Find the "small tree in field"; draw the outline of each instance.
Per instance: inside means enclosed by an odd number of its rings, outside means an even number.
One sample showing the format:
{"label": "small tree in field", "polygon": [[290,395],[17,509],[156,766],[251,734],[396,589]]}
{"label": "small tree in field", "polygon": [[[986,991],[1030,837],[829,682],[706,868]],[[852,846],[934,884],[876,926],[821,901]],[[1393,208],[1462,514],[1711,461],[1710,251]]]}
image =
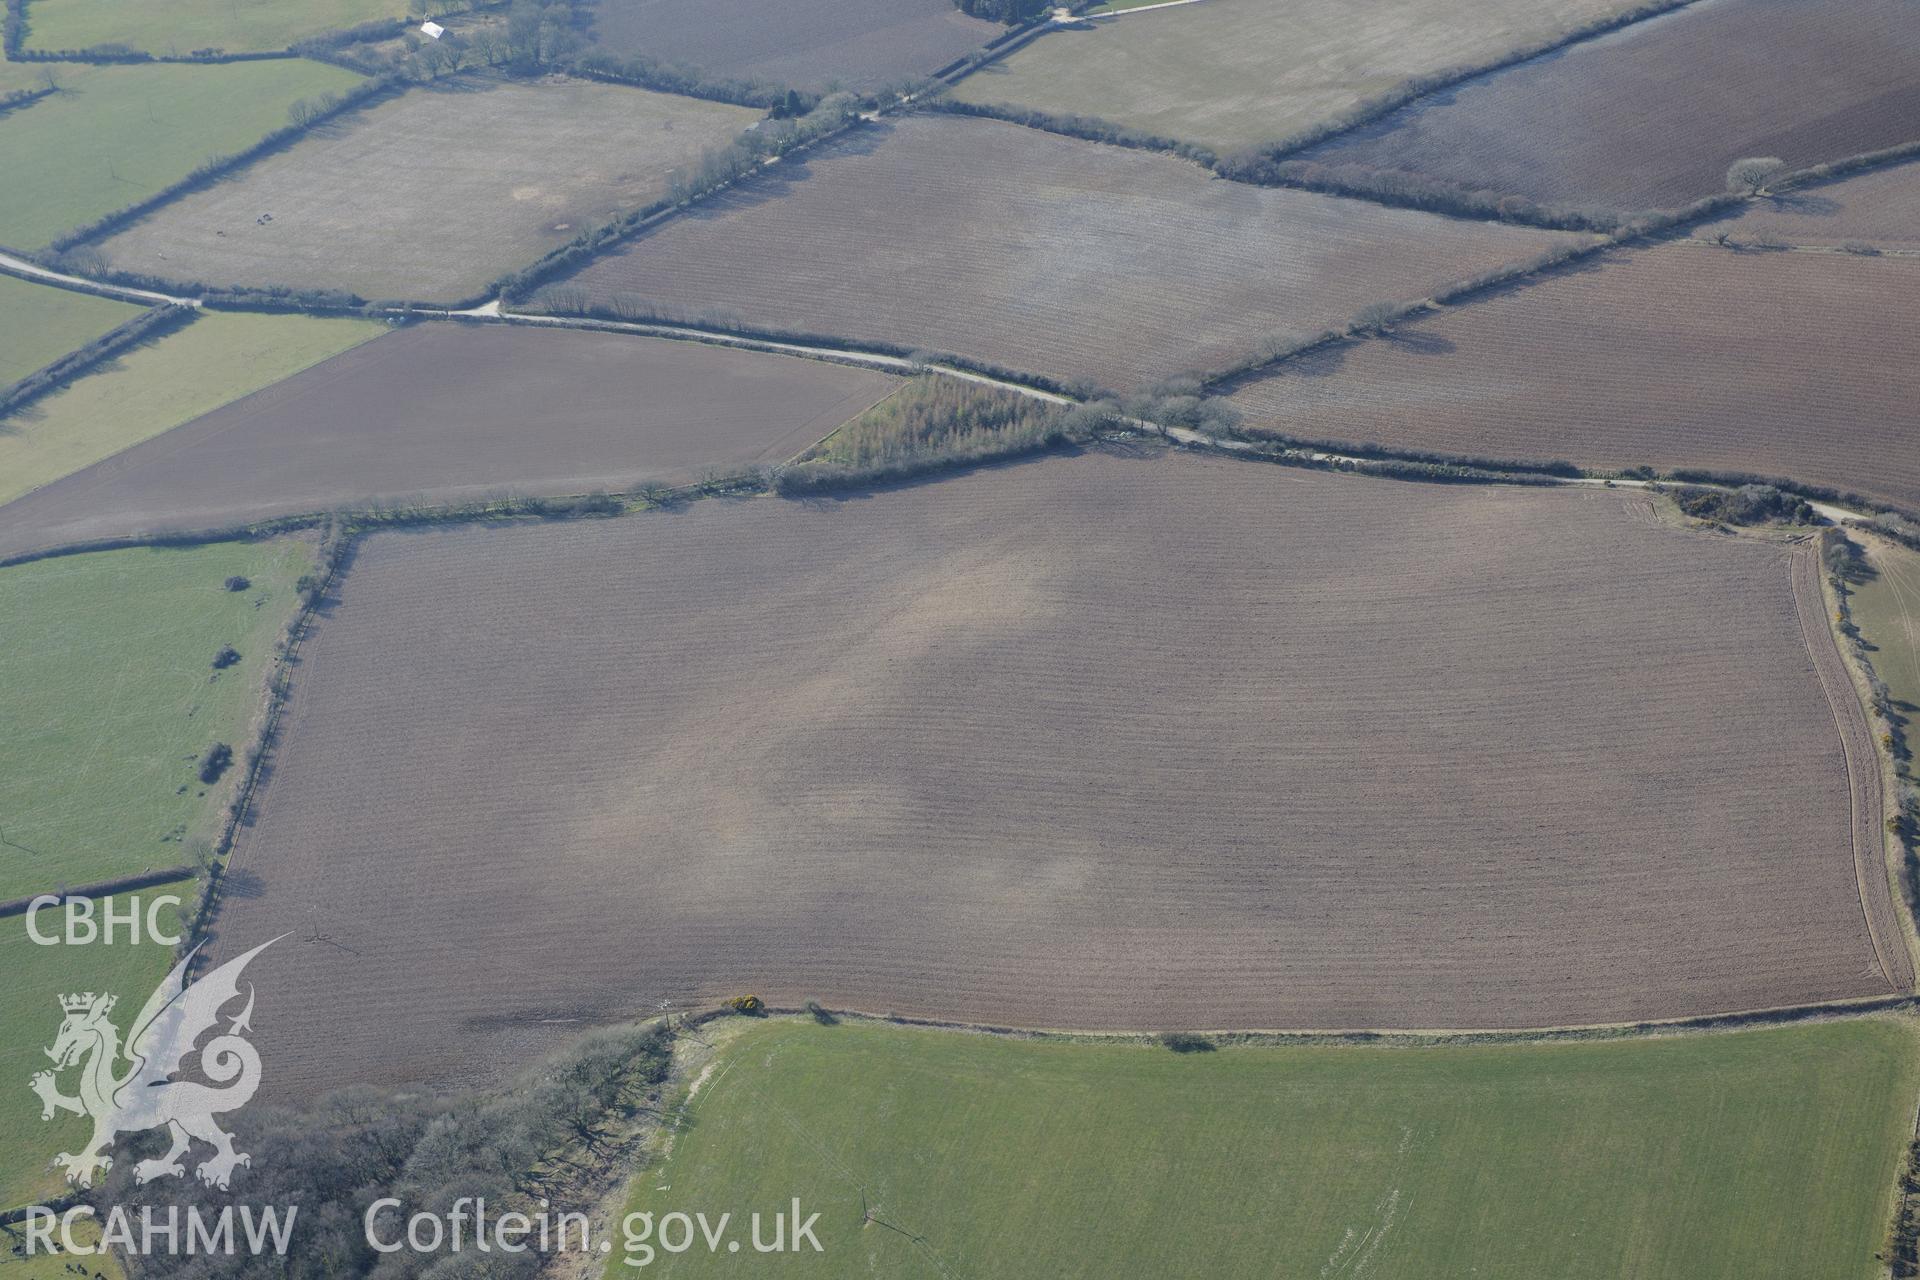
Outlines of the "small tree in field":
{"label": "small tree in field", "polygon": [[1784,161],[1776,157],[1749,157],[1737,160],[1729,167],[1727,174],[1727,189],[1734,193],[1748,195],[1767,195],[1767,185],[1785,169]]}

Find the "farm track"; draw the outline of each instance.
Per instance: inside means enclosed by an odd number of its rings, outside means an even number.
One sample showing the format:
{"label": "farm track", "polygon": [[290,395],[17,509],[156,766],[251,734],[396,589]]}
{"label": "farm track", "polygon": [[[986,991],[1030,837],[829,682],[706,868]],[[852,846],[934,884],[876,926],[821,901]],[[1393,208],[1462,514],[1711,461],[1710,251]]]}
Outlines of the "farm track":
{"label": "farm track", "polygon": [[154,291],[102,282],[53,270],[37,263],[0,251],[0,270],[19,276],[71,287],[136,302],[171,304],[197,308],[202,305],[199,299],[174,296]]}
{"label": "farm track", "polygon": [[1865,711],[1832,628],[1820,582],[1820,563],[1811,547],[1791,558],[1792,590],[1807,647],[1835,721],[1850,781],[1852,849],[1863,917],[1882,975],[1898,992],[1913,992],[1916,979],[1911,954],[1892,893],[1884,840],[1883,758],[1874,744]]}

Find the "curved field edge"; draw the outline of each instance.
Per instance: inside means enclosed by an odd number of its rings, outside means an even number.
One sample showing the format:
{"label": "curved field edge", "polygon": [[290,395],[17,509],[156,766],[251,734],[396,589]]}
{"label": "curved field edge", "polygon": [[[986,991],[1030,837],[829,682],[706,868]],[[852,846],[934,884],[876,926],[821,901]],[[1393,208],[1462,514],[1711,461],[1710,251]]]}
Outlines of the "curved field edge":
{"label": "curved field edge", "polygon": [[[785,1209],[797,1195],[825,1251],[786,1253],[782,1263],[799,1274],[1307,1274],[1364,1261],[1371,1275],[1610,1276],[1650,1266],[1650,1274],[1758,1277],[1875,1275],[1920,1081],[1911,1019],[1885,1016],[1801,1027],[1578,1045],[1234,1047],[1179,1055],[1141,1044],[1059,1044],[851,1022],[708,1023],[697,1034],[714,1043],[680,1079],[678,1130],[633,1181],[621,1214],[646,1213],[653,1229],[671,1212],[731,1213],[743,1239],[750,1213]],[[727,1254],[665,1252],[650,1232],[655,1268],[680,1276],[725,1268]]]}
{"label": "curved field edge", "polygon": [[1821,565],[1811,547],[1794,558],[1791,575],[1793,595],[1809,651],[1842,744],[1850,786],[1852,852],[1865,925],[1883,975],[1897,991],[1913,991],[1915,976],[1908,929],[1897,907],[1888,868],[1882,755],[1874,746],[1866,714],[1832,625],[1837,616],[1821,584]]}
{"label": "curved field edge", "polygon": [[[1095,456],[990,470],[934,487],[874,492],[856,502],[700,504],[671,519],[592,522],[553,530],[384,535],[359,556],[320,629],[320,646],[304,653],[278,786],[265,795],[240,855],[264,892],[235,902],[220,927],[233,945],[281,931],[276,914],[306,920],[310,901],[326,916],[325,927],[360,951],[352,972],[333,975],[351,987],[374,984],[381,1000],[431,1004],[430,1018],[394,1012],[429,1037],[429,1022],[450,1020],[431,1060],[390,1035],[364,1052],[355,1028],[320,1025],[322,1014],[289,1012],[284,1030],[290,1087],[336,1053],[361,1063],[375,1078],[406,1078],[487,1061],[480,1046],[559,1009],[589,1020],[629,1017],[663,998],[707,999],[745,982],[788,1001],[806,995],[863,1006],[1038,1026],[1528,1026],[1632,1018],[1884,993],[1881,982],[1868,982],[1860,965],[1873,966],[1850,855],[1846,863],[1810,852],[1837,844],[1848,822],[1847,781],[1788,591],[1787,552],[1781,548],[1733,545],[1626,517],[1614,525],[1606,508],[1630,499],[1598,492],[1549,495],[1528,490],[1390,490],[1361,480],[1245,469],[1223,459],[1160,463]],[[1413,1010],[1379,1005],[1395,980],[1376,987],[1346,976],[1353,965],[1360,973],[1403,972],[1361,920],[1311,931],[1293,918],[1313,913],[1294,904],[1291,917],[1270,928],[1248,915],[1261,895],[1244,889],[1261,851],[1275,842],[1246,832],[1287,831],[1286,822],[1260,816],[1307,784],[1264,799],[1234,781],[1231,761],[1210,771],[1207,735],[1216,729],[1169,722],[1151,709],[1097,699],[1078,716],[1116,723],[1140,745],[1130,767],[1160,752],[1194,781],[1242,796],[1228,826],[1201,821],[1191,842],[1218,857],[1164,883],[1142,868],[1163,842],[1149,832],[1135,832],[1126,790],[1113,791],[1111,763],[1070,756],[1029,772],[1024,753],[1037,752],[1050,760],[1034,719],[1066,714],[1026,693],[1004,707],[977,700],[962,722],[925,697],[909,698],[921,724],[973,722],[1020,751],[995,763],[1019,788],[1002,788],[994,821],[1035,832],[1033,857],[994,855],[978,824],[959,824],[950,838],[968,851],[967,868],[919,874],[912,897],[894,892],[921,843],[915,832],[931,818],[971,808],[950,787],[927,793],[955,736],[895,738],[891,755],[862,724],[895,724],[900,690],[939,689],[950,671],[969,671],[968,688],[993,687],[978,677],[982,661],[1019,689],[1044,679],[1053,660],[1021,659],[1021,653],[1070,655],[1074,664],[1112,676],[1144,645],[1150,653],[1184,651],[1168,615],[1138,616],[1122,627],[1087,613],[1082,597],[1097,596],[1098,576],[1055,565],[1021,548],[1034,522],[1006,500],[1068,513],[1097,494],[1107,543],[1121,529],[1155,527],[1152,514],[1166,503],[1183,513],[1187,535],[1176,552],[1187,579],[1181,591],[1211,596],[1192,558],[1205,539],[1192,527],[1193,513],[1223,504],[1222,488],[1285,496],[1287,519],[1312,523],[1315,506],[1355,498],[1379,499],[1382,512],[1431,506],[1442,525],[1463,534],[1502,528],[1502,513],[1591,512],[1562,536],[1586,546],[1599,528],[1653,550],[1657,578],[1642,582],[1642,568],[1604,590],[1570,565],[1529,565],[1537,538],[1469,537],[1475,568],[1454,566],[1479,586],[1476,617],[1496,608],[1486,588],[1531,601],[1527,614],[1556,614],[1533,593],[1536,577],[1586,581],[1583,595],[1623,593],[1607,616],[1640,616],[1663,634],[1661,669],[1676,667],[1690,674],[1669,679],[1692,691],[1654,719],[1688,727],[1652,749],[1684,777],[1701,733],[1744,745],[1712,756],[1716,782],[1708,790],[1734,806],[1722,816],[1689,815],[1683,827],[1672,827],[1673,803],[1651,803],[1657,818],[1642,838],[1624,837],[1618,821],[1602,824],[1606,856],[1597,861],[1576,851],[1592,847],[1593,823],[1578,814],[1607,809],[1608,798],[1648,770],[1641,760],[1628,775],[1609,765],[1606,752],[1555,778],[1572,789],[1564,793],[1563,815],[1588,837],[1533,830],[1525,848],[1551,850],[1551,859],[1520,856],[1506,875],[1489,864],[1482,896],[1504,901],[1527,886],[1540,908],[1571,899],[1552,891],[1557,866],[1573,867],[1575,878],[1637,875],[1648,857],[1679,880],[1654,893],[1636,894],[1641,906],[1603,913],[1588,910],[1525,940],[1453,954],[1455,978]],[[484,856],[459,830],[472,821],[491,827],[502,801],[490,783],[464,798],[444,788],[428,798],[377,760],[357,762],[339,735],[350,727],[356,741],[386,741],[390,716],[406,725],[392,730],[412,772],[470,778],[479,762],[435,763],[448,744],[498,739],[467,714],[441,725],[441,711],[421,720],[393,707],[382,680],[412,670],[411,683],[452,679],[470,662],[487,664],[499,712],[519,722],[536,687],[543,706],[563,694],[553,678],[589,680],[596,688],[625,689],[647,701],[647,708],[603,711],[616,721],[653,726],[642,741],[621,737],[616,750],[595,751],[589,775],[529,743],[524,756],[578,780],[567,822],[576,833],[559,835],[531,813],[516,818],[546,830],[539,844],[564,850],[570,876],[606,863],[647,885],[649,901],[677,905],[646,930],[594,924],[593,915],[626,920],[632,913],[604,890],[577,922],[576,936],[552,937],[534,928],[539,913],[520,899],[528,877],[500,858]],[[1062,874],[1058,851],[1099,851],[1130,879],[1115,911],[1144,946],[1158,953],[1181,934],[1153,903],[1190,894],[1199,900],[1242,889],[1208,936],[1183,950],[1173,969],[1199,970],[1200,999],[1138,983],[1078,942],[1098,923],[1048,879]],[[1697,595],[1698,554],[1732,555],[1752,588],[1732,587],[1736,597],[1767,600],[1765,615],[1749,619],[1770,641],[1747,646],[1741,664],[1783,662],[1793,675],[1752,675],[1754,686],[1789,691],[1790,721],[1755,719],[1753,700],[1744,695],[1720,706],[1717,685],[1697,688],[1691,675],[1721,647],[1700,637],[1723,634],[1718,609],[1647,618],[1646,593],[1675,600]],[[618,640],[610,646],[570,643],[523,675],[488,657],[497,638],[515,633],[515,612],[501,612],[489,580],[499,576],[532,592],[512,608],[562,616],[589,600]],[[457,895],[419,897],[437,915],[459,918],[467,941],[493,931],[456,976],[437,959],[431,930],[392,931],[382,926],[367,896],[340,895],[344,883],[383,884],[381,901],[415,901],[396,870],[440,884],[447,857],[466,869]],[[845,834],[828,821],[836,811],[814,806],[775,843],[786,851],[747,898],[718,890],[738,878],[751,879],[765,835],[765,803],[805,784],[809,795],[883,796],[875,827]],[[1774,818],[1752,812],[1747,796],[1759,797],[1772,815],[1780,787],[1813,787],[1785,811],[1824,813],[1820,829],[1793,844],[1809,851],[1799,888],[1769,894],[1758,883],[1778,874],[1780,860],[1755,853],[1739,830]],[[1384,717],[1330,730],[1338,750],[1358,752],[1383,724],[1420,740],[1397,749],[1436,754],[1445,778],[1471,766],[1444,751],[1454,717],[1427,706],[1413,722],[1391,709],[1399,703],[1389,689],[1372,703]],[[810,903],[833,909],[837,883],[858,866],[858,893],[868,909],[867,950],[850,966],[806,945]],[[1194,680],[1237,691],[1216,715],[1275,704],[1284,691],[1233,679],[1205,663],[1152,668],[1162,697],[1184,706]],[[1438,919],[1443,894],[1427,878],[1363,859],[1357,875],[1376,886],[1362,900],[1400,896],[1409,906],[1397,929]],[[734,612],[780,620],[784,660],[797,660],[810,674],[795,686],[764,693],[741,675],[769,665],[753,657],[762,642]],[[954,924],[942,925],[939,905],[977,894],[979,878],[1001,906],[974,928],[957,982],[938,973],[939,945],[958,945]],[[1301,866],[1325,868],[1349,847],[1374,848],[1364,833],[1333,836],[1315,809],[1282,841]],[[470,630],[459,619],[468,607],[486,613],[479,643],[429,646],[381,638],[416,608],[434,612],[437,635],[461,637]],[[959,631],[927,630],[947,609],[992,592],[1004,568],[1014,573],[1006,607],[1025,601],[1019,617],[997,610]],[[1344,529],[1347,568],[1327,579],[1310,564],[1298,570],[1331,602],[1355,592],[1378,598],[1372,577],[1353,568],[1355,529]],[[942,569],[904,592],[886,585],[903,563],[939,567],[950,546],[975,547],[986,559],[954,576]],[[1526,655],[1555,644],[1545,632],[1517,634],[1486,678],[1510,682],[1515,668],[1537,669],[1550,682],[1555,666],[1530,665]],[[793,652],[791,637],[812,632],[783,604],[787,593],[825,611],[821,632],[832,653]],[[1270,502],[1231,504],[1234,546],[1292,544],[1276,531],[1246,527],[1250,512],[1274,510]],[[1525,738],[1534,720],[1523,692],[1495,695],[1501,734]],[[1575,734],[1581,716],[1600,716],[1639,743],[1646,725],[1612,703],[1578,712],[1555,733]],[[891,658],[888,678],[868,697],[841,702],[841,690],[873,661]],[[564,977],[585,967],[583,938],[592,936],[599,961],[622,976],[590,987]],[[1324,667],[1303,650],[1270,673],[1289,691]],[[301,852],[301,832],[317,821],[327,829],[326,884],[321,891],[320,866]],[[1617,998],[1633,987],[1632,973],[1657,969],[1667,980],[1660,1001]],[[729,546],[754,547],[754,571],[743,581],[717,574]],[[1283,579],[1265,589],[1242,568],[1234,598],[1287,597]],[[1047,957],[1051,990],[1016,981],[1027,956]],[[1678,918],[1643,946],[1621,942],[1622,933],[1644,934],[1669,900]],[[748,733],[752,745],[726,767],[696,762],[716,753],[721,761],[734,754],[723,744],[731,733]],[[1081,795],[1087,769],[1110,781],[1092,807],[1067,799]],[[487,974],[517,973],[510,1008],[486,995],[496,980]],[[1448,707],[1478,705],[1480,680],[1445,692]],[[1431,648],[1435,634],[1457,635],[1466,622],[1433,618],[1422,623]],[[1258,747],[1294,773],[1306,767],[1285,744]],[[1564,984],[1534,975],[1591,972],[1592,983],[1575,1003],[1566,994],[1583,988],[1572,976]],[[892,967],[893,938],[917,938],[915,958]],[[406,971],[408,992],[388,990],[376,978],[388,966]],[[699,727],[714,741],[683,760],[685,736]],[[329,981],[327,956],[290,981]],[[1581,961],[1569,929],[1594,944],[1603,959]],[[577,571],[585,563],[635,576],[631,583]],[[998,532],[976,548],[967,527],[984,520]],[[650,603],[638,621],[613,608],[622,599]],[[805,715],[782,716],[786,700],[803,696],[814,709]],[[337,815],[328,796],[355,794],[354,813]],[[1713,910],[1693,913],[1684,906],[1696,891],[1713,899]],[[1501,958],[1522,952],[1534,958],[1524,976]],[[1018,811],[1039,807],[1052,817],[1024,827]],[[1501,759],[1534,758],[1526,748],[1504,741]],[[863,602],[876,588],[888,607],[876,618]],[[1084,545],[1070,534],[1040,539],[1063,550]],[[610,683],[592,674],[603,661],[625,673]],[[1389,575],[1419,572],[1396,559],[1375,569]],[[552,559],[538,574],[517,568],[523,558]],[[550,794],[528,777],[512,796]],[[1234,939],[1266,937],[1264,947],[1249,954]],[[1097,554],[1094,567],[1123,552],[1124,541]],[[1047,880],[1046,892],[1019,895],[1018,885]],[[1767,874],[1738,869],[1741,859],[1759,858]],[[595,778],[638,778],[605,791]],[[546,883],[557,870],[550,858],[534,879]],[[1235,962],[1222,970],[1209,958],[1231,951]],[[876,544],[893,548],[884,563],[867,551]],[[528,985],[528,972],[566,978]],[[598,737],[593,721],[573,726],[580,735]],[[1461,929],[1458,898],[1444,912]],[[1241,642],[1213,633],[1228,654]],[[1598,781],[1605,794],[1585,798],[1584,787]],[[1499,916],[1504,921],[1528,919],[1517,907]],[[1461,833],[1444,822],[1435,842]],[[682,767],[706,771],[681,785]],[[1691,857],[1657,855],[1657,850],[1694,850]],[[1572,698],[1562,683],[1553,698],[1560,705]],[[1770,938],[1751,960],[1734,958]],[[481,846],[518,837],[477,836]],[[1439,956],[1427,954],[1426,967],[1445,970]],[[1330,692],[1300,689],[1310,703]],[[1056,628],[1091,628],[1094,639]],[[1331,953],[1315,941],[1331,929]],[[408,807],[431,803],[417,822]],[[1446,655],[1425,652],[1420,661],[1444,662]],[[1056,598],[1056,587],[1072,584],[1070,598]],[[1006,946],[985,945],[980,928]],[[778,670],[764,670],[763,679],[782,682]],[[471,708],[490,719],[497,706]]]}
{"label": "curved field edge", "polygon": [[1857,543],[1839,534],[1829,539],[1829,572],[1824,579],[1837,640],[1846,656],[1856,692],[1865,707],[1882,765],[1887,868],[1910,946],[1920,952],[1920,929],[1915,928],[1915,908],[1920,905],[1920,781],[1914,773],[1913,720],[1920,707],[1920,586],[1920,552],[1889,538],[1868,536]]}

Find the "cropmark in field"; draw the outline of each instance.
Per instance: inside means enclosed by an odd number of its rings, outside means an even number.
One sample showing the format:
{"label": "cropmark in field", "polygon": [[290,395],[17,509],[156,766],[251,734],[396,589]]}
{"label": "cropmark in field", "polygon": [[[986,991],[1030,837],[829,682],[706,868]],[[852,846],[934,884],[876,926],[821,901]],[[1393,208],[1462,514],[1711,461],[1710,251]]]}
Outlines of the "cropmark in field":
{"label": "cropmark in field", "polygon": [[219,945],[231,952],[293,928],[329,940],[264,956],[282,1089],[486,1074],[523,1061],[572,1026],[736,994],[1010,1025],[1126,1028],[1520,1026],[1631,1020],[1889,992],[1861,907],[1868,894],[1882,930],[1893,908],[1885,877],[1856,881],[1848,775],[1831,704],[1813,670],[1809,640],[1833,645],[1819,601],[1798,599],[1788,573],[1811,549],[1694,533],[1655,522],[1648,499],[1619,492],[1427,487],[1190,457],[1144,460],[1092,455],[994,469],[843,502],[752,499],[608,521],[373,535],[303,650],[281,752],[234,864],[260,891],[226,906]]}

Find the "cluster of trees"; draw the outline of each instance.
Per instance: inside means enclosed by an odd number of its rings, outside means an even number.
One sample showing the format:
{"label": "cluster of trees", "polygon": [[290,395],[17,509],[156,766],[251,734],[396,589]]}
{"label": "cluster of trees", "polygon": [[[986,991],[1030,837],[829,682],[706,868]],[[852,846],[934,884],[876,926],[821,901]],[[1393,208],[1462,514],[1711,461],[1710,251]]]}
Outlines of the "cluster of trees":
{"label": "cluster of trees", "polygon": [[[532,1277],[540,1270],[538,1255],[466,1252],[376,1254],[365,1238],[361,1219],[372,1202],[393,1195],[412,1211],[445,1212],[458,1197],[485,1197],[490,1213],[538,1212],[541,1198],[551,1199],[550,1214],[586,1211],[588,1196],[566,1175],[605,1157],[620,1131],[656,1100],[671,1063],[672,1035],[660,1026],[599,1031],[551,1059],[499,1093],[447,1100],[421,1092],[393,1094],[358,1087],[301,1110],[252,1107],[232,1116],[239,1147],[254,1156],[232,1193],[208,1188],[191,1177],[135,1184],[134,1163],[165,1148],[165,1130],[153,1131],[117,1157],[109,1178],[90,1198],[98,1206],[122,1204],[137,1218],[140,1206],[196,1205],[211,1218],[238,1196],[251,1204],[300,1205],[294,1245],[273,1273],[298,1280],[321,1280],[374,1273],[395,1280],[430,1274],[440,1280],[471,1276]],[[215,1280],[259,1274],[261,1262],[242,1251],[231,1257],[158,1253],[142,1260],[141,1275],[156,1280]]]}
{"label": "cluster of trees", "polygon": [[198,765],[198,778],[204,784],[211,785],[218,782],[232,764],[233,750],[229,744],[222,742],[215,742],[204,755]]}
{"label": "cluster of trees", "polygon": [[1814,511],[1805,499],[1765,484],[1746,484],[1733,489],[1683,487],[1674,492],[1675,501],[1685,513],[1696,518],[1734,525],[1750,525],[1774,522],[1801,525],[1815,523]]}
{"label": "cluster of trees", "polygon": [[1046,12],[1051,7],[1050,0],[954,0],[956,7],[970,16],[1011,24],[1018,24],[1034,20]]}
{"label": "cluster of trees", "polygon": [[1886,1256],[1892,1276],[1902,1280],[1920,1277],[1920,1138],[1908,1145],[1900,1174],[1898,1187],[1899,1202]]}
{"label": "cluster of trees", "polygon": [[775,473],[774,490],[789,495],[895,479],[1029,453],[1090,438],[1115,418],[1119,409],[1110,403],[1065,406],[1002,389],[935,374],[925,374],[911,380],[888,399],[851,421],[794,464]]}

